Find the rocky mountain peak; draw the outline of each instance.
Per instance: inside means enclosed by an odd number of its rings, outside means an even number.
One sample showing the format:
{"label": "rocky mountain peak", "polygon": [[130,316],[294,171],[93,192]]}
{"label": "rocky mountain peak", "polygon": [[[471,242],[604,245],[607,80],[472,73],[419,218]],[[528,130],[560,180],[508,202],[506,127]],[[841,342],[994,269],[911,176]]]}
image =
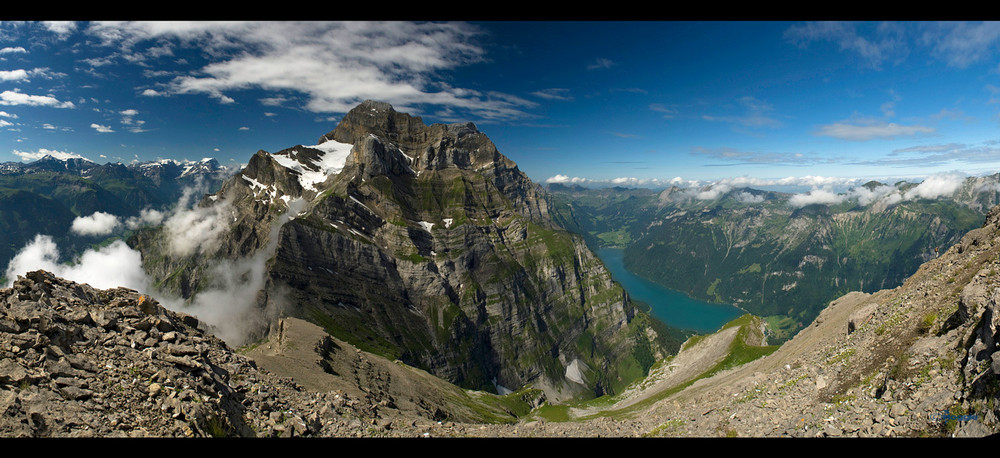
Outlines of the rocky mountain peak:
{"label": "rocky mountain peak", "polygon": [[415,170],[439,170],[446,167],[475,168],[495,164],[508,168],[517,167],[511,161],[499,153],[494,145],[472,122],[426,125],[420,117],[398,112],[385,102],[366,101],[348,112],[336,128],[319,139],[319,143],[331,140],[355,145],[371,136],[386,140],[399,149],[410,159]]}
{"label": "rocky mountain peak", "polygon": [[547,215],[546,204],[537,186],[508,158],[499,152],[494,143],[471,122],[426,125],[420,117],[398,112],[386,102],[366,101],[348,112],[335,129],[318,139],[320,145],[328,141],[354,145],[351,155],[346,162],[343,175],[351,176],[358,182],[385,175],[394,181],[402,177],[418,178],[423,172],[438,172],[447,169],[458,169],[478,174],[486,179],[518,207],[520,212],[539,220]]}
{"label": "rocky mountain peak", "polygon": [[394,142],[408,143],[418,139],[427,126],[423,122],[421,118],[402,113],[396,112],[389,103],[367,100],[345,114],[342,120],[334,130],[320,137],[318,143],[323,143],[329,140],[333,140],[343,143],[354,144],[370,134],[388,138]]}

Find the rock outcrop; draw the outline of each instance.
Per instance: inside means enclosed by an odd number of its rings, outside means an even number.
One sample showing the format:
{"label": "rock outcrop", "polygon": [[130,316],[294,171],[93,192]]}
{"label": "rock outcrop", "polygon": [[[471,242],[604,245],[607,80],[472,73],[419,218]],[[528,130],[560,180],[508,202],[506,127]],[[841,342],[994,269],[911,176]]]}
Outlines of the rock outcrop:
{"label": "rock outcrop", "polygon": [[258,370],[252,359],[233,352],[224,342],[203,331],[206,326],[193,317],[166,310],[150,297],[125,288],[101,290],[63,280],[41,270],[16,279],[12,288],[0,290],[0,437],[141,437],[296,436],[415,435],[411,430],[391,432],[387,429],[396,415],[379,405],[335,390],[308,392],[292,380]]}

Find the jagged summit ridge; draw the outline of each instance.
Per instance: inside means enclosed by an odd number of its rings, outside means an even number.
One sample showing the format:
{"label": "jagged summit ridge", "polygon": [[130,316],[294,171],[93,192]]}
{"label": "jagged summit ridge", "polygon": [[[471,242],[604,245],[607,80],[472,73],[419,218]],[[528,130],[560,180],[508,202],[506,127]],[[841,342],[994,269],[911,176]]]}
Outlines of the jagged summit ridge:
{"label": "jagged summit ridge", "polygon": [[[319,143],[332,140],[350,144],[354,144],[370,135],[385,139],[399,148],[413,161],[412,166],[415,170],[436,170],[448,167],[476,168],[496,163],[509,167],[516,167],[509,159],[499,153],[494,144],[471,122],[462,123],[425,125],[420,117],[397,112],[388,103],[367,101],[347,113],[335,129],[320,138]],[[447,151],[450,155],[440,156],[441,151]]]}

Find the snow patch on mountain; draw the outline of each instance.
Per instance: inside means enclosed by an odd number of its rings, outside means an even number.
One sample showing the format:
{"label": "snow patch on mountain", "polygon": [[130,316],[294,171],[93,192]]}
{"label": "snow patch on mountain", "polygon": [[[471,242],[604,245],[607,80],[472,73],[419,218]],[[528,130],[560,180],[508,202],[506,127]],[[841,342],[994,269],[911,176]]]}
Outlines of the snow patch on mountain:
{"label": "snow patch on mountain", "polygon": [[303,188],[318,192],[316,185],[324,182],[331,176],[338,174],[343,168],[353,145],[330,140],[320,144],[305,147],[322,151],[323,153],[316,162],[303,163],[291,157],[279,154],[271,155],[279,164],[291,170],[298,172],[299,176],[299,181]]}

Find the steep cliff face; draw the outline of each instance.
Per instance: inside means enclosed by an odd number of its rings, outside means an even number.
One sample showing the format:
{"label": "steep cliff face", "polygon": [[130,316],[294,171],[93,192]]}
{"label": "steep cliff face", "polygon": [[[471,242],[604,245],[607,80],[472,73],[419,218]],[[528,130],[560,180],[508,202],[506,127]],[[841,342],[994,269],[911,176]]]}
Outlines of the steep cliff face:
{"label": "steep cliff face", "polygon": [[[346,114],[340,124],[313,146],[299,146],[273,154],[258,152],[242,172],[203,202],[203,206],[228,204],[226,233],[201,256],[230,259],[268,251],[266,286],[259,296],[260,307],[281,306],[287,314],[308,318],[345,341],[422,368],[464,387],[504,391],[531,383],[545,391],[551,400],[613,392],[644,373],[662,352],[661,338],[653,331],[646,315],[638,312],[583,241],[550,221],[544,194],[471,123],[425,126],[420,118],[398,113],[384,103],[366,102]],[[184,257],[152,255],[149,269],[164,279],[188,262],[194,272],[203,264]],[[201,279],[196,274],[176,288],[194,293]]]}

